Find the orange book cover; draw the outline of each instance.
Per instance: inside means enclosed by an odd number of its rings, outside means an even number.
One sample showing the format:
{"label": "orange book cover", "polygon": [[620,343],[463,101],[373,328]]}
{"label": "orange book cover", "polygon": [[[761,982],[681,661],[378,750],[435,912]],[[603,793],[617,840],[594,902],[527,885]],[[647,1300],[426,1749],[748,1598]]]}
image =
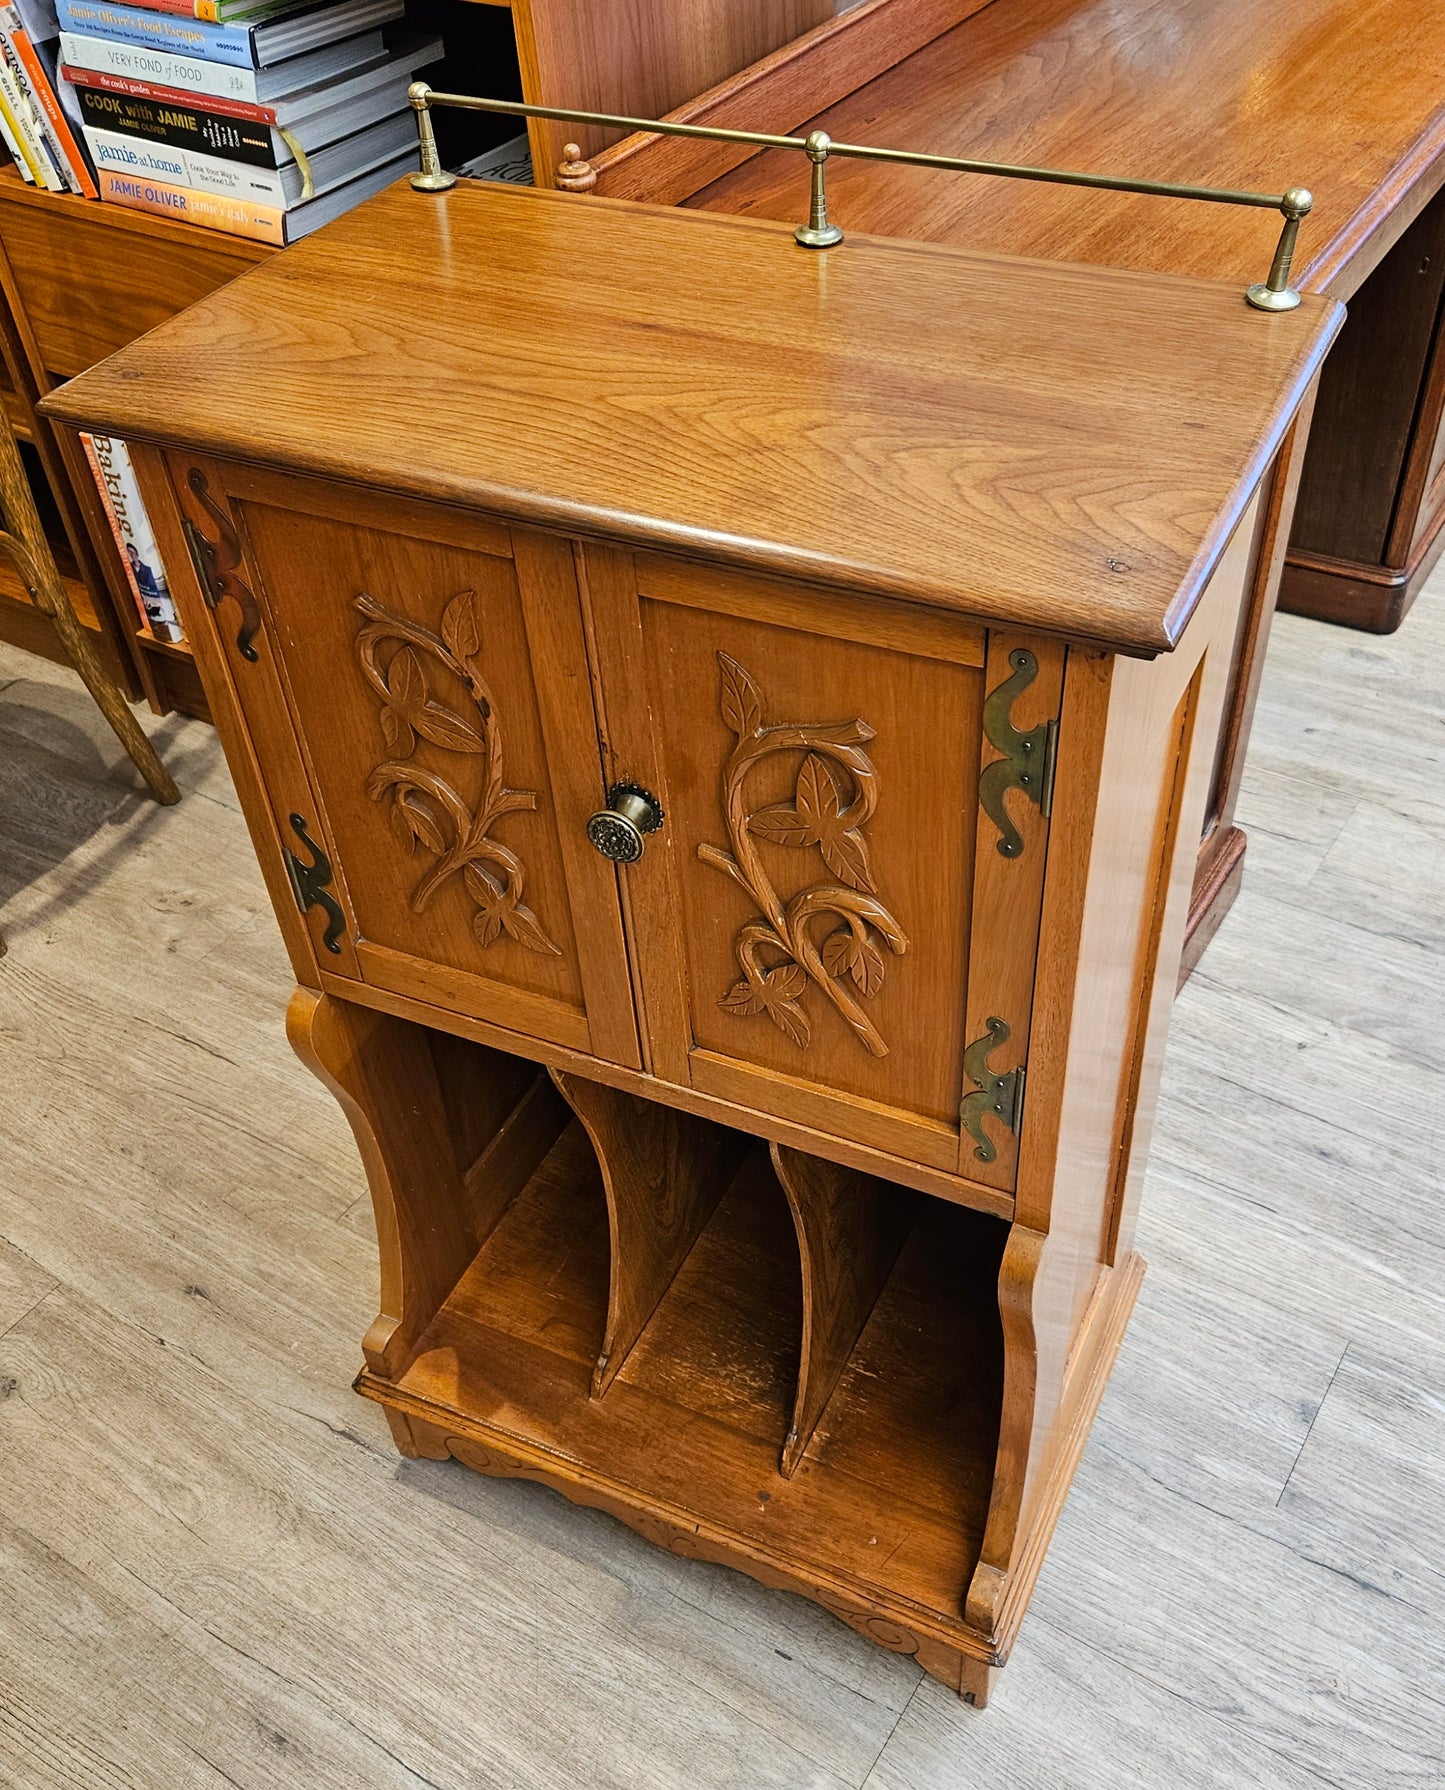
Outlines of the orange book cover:
{"label": "orange book cover", "polygon": [[130,208],[173,217],[224,232],[280,246],[285,245],[285,212],[283,208],[258,205],[234,198],[206,193],[102,168],[98,172],[102,200]]}
{"label": "orange book cover", "polygon": [[18,28],[9,34],[16,54],[27,72],[34,95],[43,109],[50,130],[60,152],[69,165],[84,196],[94,199],[98,194],[85,157],[57,100],[43,66],[26,31]]}

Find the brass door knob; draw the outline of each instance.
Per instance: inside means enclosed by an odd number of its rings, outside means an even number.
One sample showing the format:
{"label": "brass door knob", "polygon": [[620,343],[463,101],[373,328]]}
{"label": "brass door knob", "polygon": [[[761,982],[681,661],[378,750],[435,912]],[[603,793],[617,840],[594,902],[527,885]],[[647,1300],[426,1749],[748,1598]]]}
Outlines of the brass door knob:
{"label": "brass door knob", "polygon": [[592,814],[586,824],[587,837],[600,854],[616,863],[634,863],[642,857],[646,835],[660,830],[664,819],[662,807],[650,792],[635,784],[623,782],[612,786],[607,793],[607,807]]}

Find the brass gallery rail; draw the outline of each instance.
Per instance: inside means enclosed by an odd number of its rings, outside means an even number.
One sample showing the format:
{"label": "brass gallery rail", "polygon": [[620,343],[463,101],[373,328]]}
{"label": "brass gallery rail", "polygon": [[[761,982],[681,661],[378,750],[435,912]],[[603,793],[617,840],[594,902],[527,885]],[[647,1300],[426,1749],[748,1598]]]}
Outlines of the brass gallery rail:
{"label": "brass gallery rail", "polygon": [[1062,169],[970,159],[834,141],[820,129],[804,137],[738,130],[438,92],[422,81],[410,85],[407,96],[417,115],[422,169],[410,182],[418,191],[439,192],[452,187],[458,178],[441,167],[429,110],[438,106],[749,145],[803,152],[812,163],[809,221],[795,230],[796,241],[808,248],[826,248],[843,240],[843,232],[828,217],[825,166],[833,156],[1152,196],[1279,210],[1284,220],[1268,277],[1246,289],[1246,299],[1257,309],[1275,312],[1295,309],[1301,295],[1288,284],[1300,224],[1313,207],[1312,193],[1300,186],[1278,194],[1146,180]]}

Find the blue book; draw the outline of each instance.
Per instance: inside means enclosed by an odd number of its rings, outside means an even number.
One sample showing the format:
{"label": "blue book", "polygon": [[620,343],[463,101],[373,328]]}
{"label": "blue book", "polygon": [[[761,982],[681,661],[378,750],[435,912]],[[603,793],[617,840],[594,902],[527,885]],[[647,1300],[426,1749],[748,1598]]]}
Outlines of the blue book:
{"label": "blue book", "polygon": [[405,0],[326,0],[321,4],[304,5],[253,23],[214,23],[178,13],[148,10],[111,0],[57,0],[58,23],[68,32],[239,68],[264,68],[330,44],[402,15]]}

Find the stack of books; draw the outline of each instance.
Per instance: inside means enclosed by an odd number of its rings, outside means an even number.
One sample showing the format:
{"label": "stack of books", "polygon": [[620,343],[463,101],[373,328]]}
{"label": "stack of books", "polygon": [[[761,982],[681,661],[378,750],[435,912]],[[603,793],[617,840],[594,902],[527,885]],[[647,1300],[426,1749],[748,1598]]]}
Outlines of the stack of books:
{"label": "stack of books", "polygon": [[[443,54],[440,39],[381,31],[403,13],[404,0],[158,0],[145,8],[108,0],[55,0],[60,56],[57,113],[77,127],[68,133],[81,185],[107,202],[172,216],[280,246],[305,235],[408,171],[416,161],[416,133],[405,90],[417,71]],[[0,13],[47,5],[53,0],[9,0]]]}
{"label": "stack of books", "polygon": [[97,186],[81,140],[81,122],[77,101],[58,76],[59,26],[53,0],[10,0],[0,6],[0,135],[26,182],[46,190],[97,197]]}

